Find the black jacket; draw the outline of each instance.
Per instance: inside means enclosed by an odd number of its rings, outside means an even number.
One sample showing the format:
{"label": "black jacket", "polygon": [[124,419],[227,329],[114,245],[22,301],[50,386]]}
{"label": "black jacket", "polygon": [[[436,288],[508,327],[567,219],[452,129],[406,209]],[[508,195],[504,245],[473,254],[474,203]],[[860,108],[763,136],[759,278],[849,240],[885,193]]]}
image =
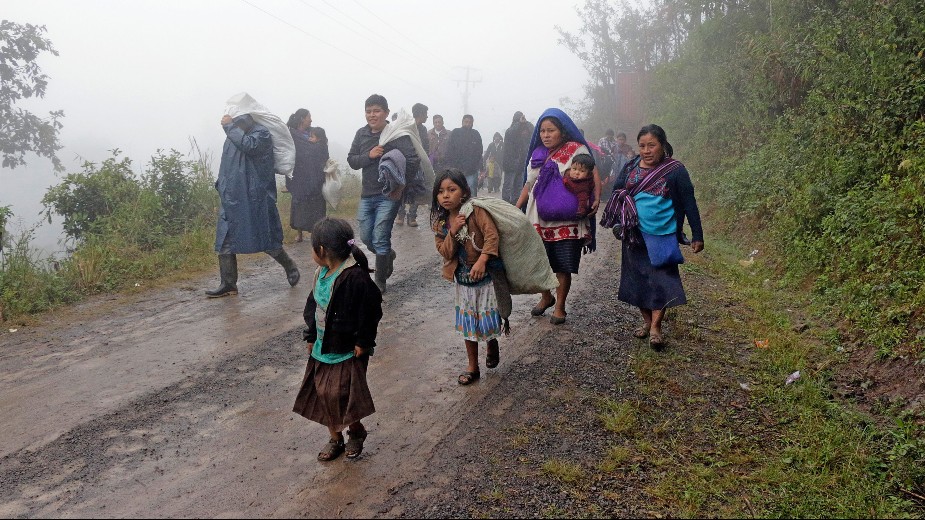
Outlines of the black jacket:
{"label": "black jacket", "polygon": [[[384,183],[379,182],[379,159],[371,159],[368,154],[374,147],[379,145],[380,133],[373,133],[368,124],[357,131],[348,154],[348,164],[354,169],[362,170],[362,188],[361,197],[369,197],[381,195]],[[405,135],[384,145],[385,153],[397,148],[406,158],[406,172],[416,172],[420,166],[420,159],[415,150],[411,138]]]}
{"label": "black jacket", "polygon": [[483,149],[481,136],[477,130],[461,127],[453,130],[450,135],[447,146],[446,165],[449,167],[459,168],[465,175],[475,175],[479,173],[482,160]]}
{"label": "black jacket", "polygon": [[505,148],[505,152],[502,166],[504,173],[525,175],[527,158],[529,154],[529,145],[533,130],[533,125],[528,122],[520,122],[512,125],[505,132],[504,138]]}
{"label": "black jacket", "polygon": [[[355,264],[344,269],[335,281],[332,290],[332,295],[325,321],[325,331],[321,349],[322,354],[334,353],[341,354],[353,351],[355,346],[359,346],[370,354],[376,344],[377,326],[383,315],[381,305],[382,300],[381,293],[369,275],[361,266]],[[303,317],[308,327],[303,333],[303,339],[312,344],[317,340],[317,327],[315,321],[315,313],[317,305],[312,291],[308,297],[303,313]]]}
{"label": "black jacket", "polygon": [[[678,169],[673,171],[665,177],[669,195],[671,199],[677,223],[677,235],[679,243],[704,242],[703,230],[698,206],[695,197],[693,185],[686,167],[682,166]],[[614,192],[625,188],[629,173],[637,166],[641,157],[637,155],[633,160],[626,164],[616,179],[614,186]],[[690,241],[686,240],[682,229],[686,218],[691,226],[692,237]]]}

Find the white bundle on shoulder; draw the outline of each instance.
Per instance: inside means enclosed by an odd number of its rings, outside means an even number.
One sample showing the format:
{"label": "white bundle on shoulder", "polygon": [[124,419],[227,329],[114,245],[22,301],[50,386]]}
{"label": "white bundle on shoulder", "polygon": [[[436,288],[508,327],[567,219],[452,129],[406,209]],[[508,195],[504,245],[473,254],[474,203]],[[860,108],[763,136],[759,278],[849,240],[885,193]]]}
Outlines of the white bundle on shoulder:
{"label": "white bundle on shoulder", "polygon": [[274,167],[277,174],[291,178],[295,162],[295,146],[288,127],[282,119],[271,112],[247,93],[243,92],[230,98],[226,103],[225,113],[233,118],[245,114],[250,114],[258,124],[265,126],[271,132],[274,151]]}
{"label": "white bundle on shoulder", "polygon": [[379,145],[383,145],[398,138],[406,135],[410,137],[416,152],[420,159],[421,169],[423,170],[425,186],[428,192],[424,194],[418,202],[420,204],[427,204],[431,203],[429,189],[432,187],[435,180],[435,173],[427,153],[424,149],[421,141],[417,126],[412,116],[407,113],[403,108],[398,113],[396,120],[387,125],[382,131],[380,135]]}
{"label": "white bundle on shoulder", "polygon": [[324,167],[324,171],[326,176],[325,181],[322,187],[322,194],[325,200],[331,205],[332,209],[336,210],[339,203],[342,197],[342,182],[338,170],[338,162],[329,157]]}

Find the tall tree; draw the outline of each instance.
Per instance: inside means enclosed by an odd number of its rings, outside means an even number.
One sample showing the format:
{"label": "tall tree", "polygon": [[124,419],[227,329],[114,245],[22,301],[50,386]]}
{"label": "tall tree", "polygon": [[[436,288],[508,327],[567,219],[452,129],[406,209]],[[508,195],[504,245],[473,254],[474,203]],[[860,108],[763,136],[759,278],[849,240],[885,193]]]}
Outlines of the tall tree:
{"label": "tall tree", "polygon": [[28,24],[22,25],[4,19],[0,24],[0,155],[2,159],[2,167],[14,168],[26,164],[25,156],[29,151],[50,159],[58,172],[64,169],[55,153],[62,148],[57,137],[62,126],[59,120],[64,116],[63,111],[50,111],[48,118],[42,118],[26,110],[15,106],[20,100],[35,97],[43,98],[48,84],[48,78],[35,61],[43,51],[58,56],[50,40],[44,37],[45,27]]}

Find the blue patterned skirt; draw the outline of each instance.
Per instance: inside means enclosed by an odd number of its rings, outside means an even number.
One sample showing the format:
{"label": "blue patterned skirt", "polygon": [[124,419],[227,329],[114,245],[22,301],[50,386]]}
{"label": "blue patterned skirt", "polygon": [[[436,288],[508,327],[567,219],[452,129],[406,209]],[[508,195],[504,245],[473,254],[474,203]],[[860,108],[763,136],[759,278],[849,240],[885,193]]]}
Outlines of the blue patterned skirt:
{"label": "blue patterned skirt", "polygon": [[467,340],[481,342],[488,341],[502,336],[503,321],[499,311],[493,283],[491,277],[487,276],[476,285],[456,283],[455,312],[455,327],[457,332]]}

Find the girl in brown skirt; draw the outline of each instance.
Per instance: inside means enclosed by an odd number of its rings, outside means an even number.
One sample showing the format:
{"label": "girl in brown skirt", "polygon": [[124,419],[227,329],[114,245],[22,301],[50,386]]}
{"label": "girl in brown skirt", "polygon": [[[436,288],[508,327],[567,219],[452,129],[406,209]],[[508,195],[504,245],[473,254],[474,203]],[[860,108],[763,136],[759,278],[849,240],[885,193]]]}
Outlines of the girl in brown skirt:
{"label": "girl in brown skirt", "polygon": [[[378,324],[382,316],[381,293],[369,275],[370,271],[366,257],[355,244],[353,230],[345,220],[326,218],[313,226],[311,240],[314,260],[319,266],[315,273],[314,282],[303,313],[308,328],[303,333],[310,354],[303,382],[298,394],[293,411],[308,419],[329,427],[330,439],[318,455],[319,462],[333,460],[345,452],[348,459],[361,455],[367,432],[360,420],[376,412],[366,378],[369,359],[374,350]],[[342,431],[349,426],[346,445]]]}

